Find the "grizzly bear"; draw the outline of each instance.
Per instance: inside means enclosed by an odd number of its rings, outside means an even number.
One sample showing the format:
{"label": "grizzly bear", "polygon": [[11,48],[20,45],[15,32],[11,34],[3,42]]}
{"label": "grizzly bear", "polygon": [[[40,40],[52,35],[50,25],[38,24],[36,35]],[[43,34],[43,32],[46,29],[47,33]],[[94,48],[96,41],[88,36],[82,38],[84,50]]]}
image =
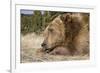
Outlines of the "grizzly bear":
{"label": "grizzly bear", "polygon": [[59,15],[52,20],[49,24],[44,31],[44,40],[42,44],[40,45],[43,47],[42,50],[47,53],[53,55],[73,55],[71,56],[76,55],[84,55],[88,54],[89,56],[89,14],[87,13],[71,12],[67,12],[69,13],[64,13],[60,15]]}

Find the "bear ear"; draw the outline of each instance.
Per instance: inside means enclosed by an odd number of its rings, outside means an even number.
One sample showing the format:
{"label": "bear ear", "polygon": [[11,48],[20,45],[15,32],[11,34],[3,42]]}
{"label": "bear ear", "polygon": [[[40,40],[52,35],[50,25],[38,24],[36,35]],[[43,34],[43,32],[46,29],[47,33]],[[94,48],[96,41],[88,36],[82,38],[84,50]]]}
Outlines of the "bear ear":
{"label": "bear ear", "polygon": [[65,13],[61,15],[60,18],[64,23],[68,22],[72,22],[71,21],[72,16],[71,18],[72,14],[70,13]]}

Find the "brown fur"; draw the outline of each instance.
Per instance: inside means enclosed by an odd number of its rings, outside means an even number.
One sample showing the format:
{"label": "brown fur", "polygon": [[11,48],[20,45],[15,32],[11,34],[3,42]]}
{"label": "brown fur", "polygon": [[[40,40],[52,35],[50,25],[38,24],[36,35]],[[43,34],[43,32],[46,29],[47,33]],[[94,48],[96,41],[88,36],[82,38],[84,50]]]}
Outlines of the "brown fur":
{"label": "brown fur", "polygon": [[88,16],[87,17],[89,20],[89,18],[88,14],[82,13],[84,14],[80,13],[66,13],[61,15],[60,15],[55,18],[47,27],[44,32],[44,43],[43,41],[42,46],[45,52],[52,54],[65,55],[82,55],[89,54],[89,29],[87,28],[88,26],[86,27],[84,26],[89,25],[89,21],[86,22],[84,17]]}

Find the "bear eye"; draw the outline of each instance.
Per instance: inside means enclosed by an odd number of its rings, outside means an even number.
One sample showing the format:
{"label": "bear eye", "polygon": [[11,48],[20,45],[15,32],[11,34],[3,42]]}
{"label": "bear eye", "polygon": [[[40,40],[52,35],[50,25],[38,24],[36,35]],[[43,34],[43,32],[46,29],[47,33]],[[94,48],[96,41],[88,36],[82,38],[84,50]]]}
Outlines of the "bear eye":
{"label": "bear eye", "polygon": [[52,32],[55,31],[51,28],[49,28],[48,31]]}

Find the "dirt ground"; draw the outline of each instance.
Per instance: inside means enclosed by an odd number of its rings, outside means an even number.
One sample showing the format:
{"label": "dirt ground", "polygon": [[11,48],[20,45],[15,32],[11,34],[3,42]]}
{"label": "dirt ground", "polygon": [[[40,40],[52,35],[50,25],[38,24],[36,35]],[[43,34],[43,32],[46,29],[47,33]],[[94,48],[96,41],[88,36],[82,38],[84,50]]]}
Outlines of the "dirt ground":
{"label": "dirt ground", "polygon": [[20,53],[21,59],[21,63],[36,62],[46,62],[59,61],[63,61],[78,60],[88,60],[89,58],[87,55],[83,56],[66,56],[56,55],[52,55],[41,53],[40,53],[37,51],[41,49],[41,43],[43,42],[43,38],[42,35],[37,35],[33,33],[29,33],[31,34],[23,35],[25,36],[21,35],[21,55]]}

